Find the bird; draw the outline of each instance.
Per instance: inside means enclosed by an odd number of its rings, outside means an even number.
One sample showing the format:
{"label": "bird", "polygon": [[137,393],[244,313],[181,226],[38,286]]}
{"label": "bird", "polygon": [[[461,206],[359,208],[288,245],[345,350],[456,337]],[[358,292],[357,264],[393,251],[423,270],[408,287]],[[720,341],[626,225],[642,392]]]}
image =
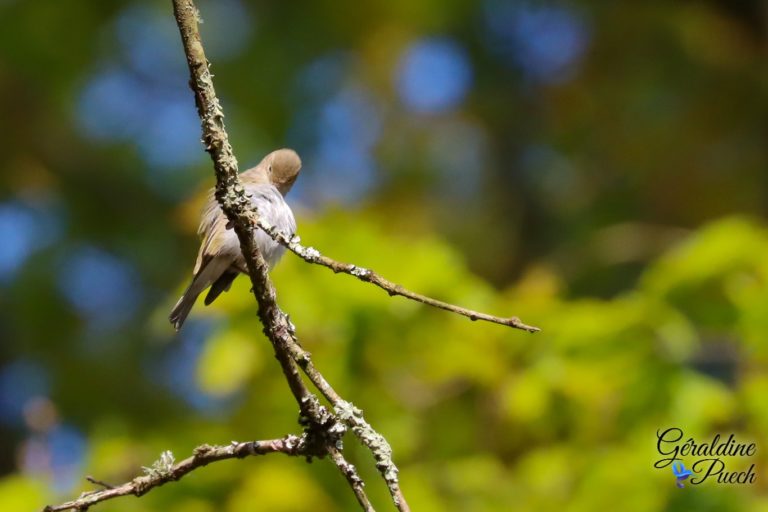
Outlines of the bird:
{"label": "bird", "polygon": [[[213,302],[221,293],[228,290],[239,273],[248,273],[245,261],[241,252],[239,241],[215,197],[215,191],[210,189],[202,214],[198,234],[202,240],[193,272],[192,281],[169,315],[169,319],[175,330],[179,331],[199,296],[206,288],[210,287],[204,301],[206,306]],[[290,237],[296,233],[296,222],[291,209],[284,199],[296,180],[301,169],[301,160],[295,150],[284,148],[269,153],[258,165],[243,172],[239,176],[241,183],[260,217]],[[256,230],[255,239],[260,252],[272,270],[286,249],[261,230]]]}

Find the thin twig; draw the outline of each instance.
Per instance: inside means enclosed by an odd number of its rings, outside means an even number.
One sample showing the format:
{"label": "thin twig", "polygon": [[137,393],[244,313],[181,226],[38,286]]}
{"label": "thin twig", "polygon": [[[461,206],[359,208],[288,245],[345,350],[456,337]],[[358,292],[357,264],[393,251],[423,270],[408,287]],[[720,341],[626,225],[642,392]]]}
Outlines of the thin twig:
{"label": "thin twig", "polygon": [[113,489],[115,486],[104,482],[95,478],[94,477],[89,475],[85,477],[87,481],[96,485],[98,485],[105,488],[106,489]]}
{"label": "thin twig", "polygon": [[384,290],[391,296],[400,296],[440,309],[464,316],[473,321],[480,320],[520,329],[532,333],[540,331],[538,327],[531,326],[524,323],[516,316],[504,318],[472,310],[431,298],[411,291],[398,284],[392,282],[383,277],[372,270],[348,263],[339,262],[329,257],[323,255],[313,247],[306,247],[301,245],[299,236],[289,237],[267,222],[263,218],[253,215],[252,222],[268,234],[277,242],[287,248],[306,262],[323,266],[331,270],[335,273],[343,273],[353,276],[362,281],[373,284]]}
{"label": "thin twig", "polygon": [[[284,453],[290,455],[303,455],[304,446],[303,437],[288,435],[281,439],[246,442],[233,442],[229,445],[219,446],[201,445],[193,450],[193,455],[175,464],[170,452],[166,452],[150,467],[145,469],[145,474],[123,484],[97,491],[85,492],[77,499],[54,506],[45,507],[44,512],[57,512],[69,510],[84,510],[97,503],[127,495],[142,496],[153,489],[171,481],[176,481],[196,469],[216,461],[275,453]],[[107,485],[89,478],[89,480],[103,486]]]}
{"label": "thin twig", "polygon": [[358,474],[355,466],[347,462],[340,450],[334,447],[329,447],[328,453],[333,461],[343,474],[351,487],[360,505],[365,512],[375,512],[373,507],[363,489],[365,484]]}

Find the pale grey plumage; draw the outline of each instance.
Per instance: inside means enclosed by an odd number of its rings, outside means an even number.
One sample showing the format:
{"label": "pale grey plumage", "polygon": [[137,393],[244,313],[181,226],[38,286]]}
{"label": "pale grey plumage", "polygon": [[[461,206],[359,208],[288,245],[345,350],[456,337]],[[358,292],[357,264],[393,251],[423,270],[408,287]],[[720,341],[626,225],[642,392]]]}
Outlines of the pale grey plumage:
{"label": "pale grey plumage", "polygon": [[[293,235],[296,230],[296,223],[292,211],[278,190],[274,186],[267,184],[257,184],[244,187],[251,196],[251,203],[257,210],[261,218],[281,231]],[[233,229],[225,229],[222,242],[218,254],[231,256],[231,264],[245,272],[246,265],[240,249],[239,239]],[[286,248],[276,242],[262,230],[258,230],[255,235],[256,241],[262,255],[272,269],[283,254]],[[226,222],[222,211],[220,212],[221,218],[218,222]]]}

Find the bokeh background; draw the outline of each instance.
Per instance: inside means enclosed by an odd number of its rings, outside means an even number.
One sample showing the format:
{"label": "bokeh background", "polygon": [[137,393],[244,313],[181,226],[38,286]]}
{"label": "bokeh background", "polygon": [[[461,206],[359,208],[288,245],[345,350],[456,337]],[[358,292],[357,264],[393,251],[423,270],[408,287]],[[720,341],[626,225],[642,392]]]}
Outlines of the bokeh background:
{"label": "bokeh background", "polygon": [[[544,330],[535,335],[470,321],[412,303],[287,255],[273,274],[281,302],[322,372],[392,443],[403,487],[415,511],[579,511],[768,510],[768,343],[768,149],[768,4],[763,0],[625,2],[464,0],[290,1],[200,0],[203,34],[234,148],[244,169],[278,146],[297,148],[305,168],[288,200],[296,209],[302,240],[333,257],[371,268],[416,291],[491,313],[518,316]],[[213,183],[170,2],[115,1],[1,0],[0,19],[0,509],[35,510],[88,489],[85,474],[113,483],[130,479],[168,448],[182,459],[198,444],[269,438],[297,431],[297,410],[261,330],[244,278],[211,308],[198,307],[180,335],[173,333],[166,315],[189,279],[197,248],[195,232],[202,194]],[[332,464],[271,456],[216,464],[139,499],[126,498],[96,507],[106,511],[355,511],[352,494]],[[703,443],[717,432],[758,443],[756,457],[727,461],[733,469],[756,464],[757,483],[741,487],[708,483],[677,490],[670,469],[656,470],[656,429],[676,426]],[[368,453],[349,440],[347,447],[380,510],[391,506]]]}

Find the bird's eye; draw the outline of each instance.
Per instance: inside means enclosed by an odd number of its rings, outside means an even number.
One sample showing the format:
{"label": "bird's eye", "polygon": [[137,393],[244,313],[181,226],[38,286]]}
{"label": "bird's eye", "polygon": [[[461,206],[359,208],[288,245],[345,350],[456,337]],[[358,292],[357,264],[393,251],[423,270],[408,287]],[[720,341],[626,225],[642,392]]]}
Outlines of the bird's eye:
{"label": "bird's eye", "polygon": [[268,167],[268,172],[271,173],[272,173],[272,167],[271,163]]}

